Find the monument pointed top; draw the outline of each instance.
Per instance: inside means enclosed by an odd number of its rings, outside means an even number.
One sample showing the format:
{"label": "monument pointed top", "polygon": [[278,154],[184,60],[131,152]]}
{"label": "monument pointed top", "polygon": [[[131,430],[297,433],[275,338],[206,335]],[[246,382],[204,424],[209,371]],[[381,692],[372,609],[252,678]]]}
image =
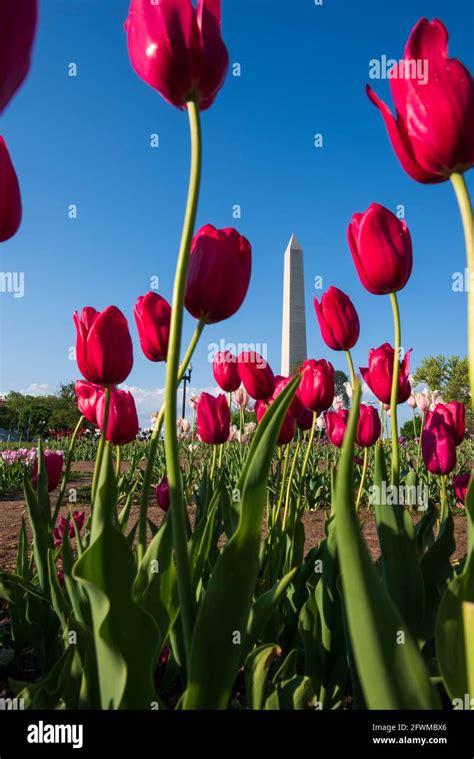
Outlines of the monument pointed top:
{"label": "monument pointed top", "polygon": [[295,233],[292,233],[288,246],[288,248],[295,250],[302,250],[301,246],[297,238]]}

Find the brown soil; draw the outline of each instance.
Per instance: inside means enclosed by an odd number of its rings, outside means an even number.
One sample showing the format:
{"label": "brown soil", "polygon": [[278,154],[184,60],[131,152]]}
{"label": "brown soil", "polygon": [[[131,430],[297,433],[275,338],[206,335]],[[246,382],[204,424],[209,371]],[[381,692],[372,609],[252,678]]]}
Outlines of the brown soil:
{"label": "brown soil", "polygon": [[[25,505],[22,494],[0,497],[0,568],[10,570],[15,568],[18,539],[22,516],[24,516],[29,537],[31,537]],[[326,514],[324,509],[311,512],[306,512],[303,517],[306,538],[305,543],[305,553],[324,537],[324,529]],[[373,513],[363,511],[361,518],[363,533],[366,543],[373,558],[377,558],[379,554],[379,546]],[[73,476],[68,486],[79,489],[90,485],[94,462],[74,462],[73,467]],[[461,515],[454,515],[456,548],[453,558],[460,558],[465,555],[467,548],[467,528],[465,516]],[[163,517],[163,513],[154,500],[150,499],[149,517],[154,522],[159,525]],[[129,524],[133,525],[138,518],[138,504],[134,504],[131,510]],[[79,502],[75,508],[80,511],[89,511],[88,507]],[[61,508],[61,514],[67,517],[68,507]],[[194,509],[190,506],[189,513],[192,521],[194,514]],[[51,493],[51,500],[53,504],[57,493]]]}

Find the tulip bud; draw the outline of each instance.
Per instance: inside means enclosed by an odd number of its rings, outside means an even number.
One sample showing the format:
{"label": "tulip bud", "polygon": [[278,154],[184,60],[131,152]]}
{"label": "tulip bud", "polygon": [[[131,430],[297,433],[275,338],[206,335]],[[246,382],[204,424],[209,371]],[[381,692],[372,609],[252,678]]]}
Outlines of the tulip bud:
{"label": "tulip bud", "polygon": [[221,0],[198,0],[197,9],[193,7],[191,0],[161,0],[155,3],[148,0],[132,0],[125,27],[129,54],[132,65],[139,77],[159,92],[166,101],[179,108],[185,108],[188,101],[195,98],[201,110],[205,110],[213,103],[224,82],[229,62],[227,49],[221,37]]}
{"label": "tulip bud", "polygon": [[20,225],[22,216],[22,207],[20,190],[17,176],[14,168],[4,139],[0,135],[0,242],[6,241],[15,235]]}
{"label": "tulip bud", "polygon": [[[106,437],[106,440],[110,441],[115,445],[122,445],[132,442],[138,434],[139,426],[135,402],[133,397],[130,392],[111,388],[110,393],[110,403]],[[103,392],[98,400],[96,408],[99,428],[103,431],[106,399]]]}
{"label": "tulip bud", "polygon": [[197,406],[197,414],[196,421],[197,433],[200,440],[206,443],[215,445],[224,443],[228,440],[230,429],[230,410],[225,395],[222,394],[216,397],[204,392],[200,396]]}
{"label": "tulip bud", "polygon": [[153,292],[149,292],[145,295],[138,298],[134,308],[134,314],[140,341],[140,345],[144,354],[150,361],[157,362],[166,361],[169,338],[171,318],[171,306],[163,297]]}
{"label": "tulip bud", "polygon": [[358,315],[349,297],[336,287],[330,287],[321,299],[321,304],[315,296],[314,306],[323,339],[330,349],[341,351],[347,351],[354,347],[359,337],[360,327]]}
{"label": "tulip bud", "polygon": [[426,389],[420,393],[415,392],[414,396],[418,410],[424,413],[427,411],[430,405],[430,393]]}
{"label": "tulip bud", "polygon": [[458,499],[458,506],[464,506],[471,477],[471,472],[465,472],[460,474],[453,476],[453,486],[456,498]]}
{"label": "tulip bud", "polygon": [[452,435],[449,429],[446,425],[442,423],[429,429],[423,429],[421,441],[423,460],[428,471],[434,474],[443,475],[450,473],[454,468],[456,464],[456,449]]}
{"label": "tulip bud", "polygon": [[[469,72],[460,61],[448,57],[448,33],[441,21],[421,18],[411,32],[404,53],[404,59],[393,67],[390,85],[396,112],[396,120],[387,105],[367,86],[366,90],[369,98],[381,112],[393,148],[402,166],[410,177],[421,183],[437,183],[447,180],[453,172],[464,172],[474,166],[474,82]],[[414,62],[422,62],[426,68],[425,77],[420,77],[418,67],[415,74],[411,73],[410,65]]]}
{"label": "tulip bud", "polygon": [[2,0],[0,12],[0,114],[23,82],[30,68],[31,54],[37,23],[37,0]]}
{"label": "tulip bud", "polygon": [[199,230],[193,239],[189,261],[185,294],[185,306],[189,313],[197,319],[203,320],[207,324],[212,324],[226,319],[236,313],[242,304],[249,286],[251,271],[251,246],[247,239],[231,228],[218,229],[208,224]]}
{"label": "tulip bud", "polygon": [[[243,409],[247,409],[249,402],[249,395],[243,387],[239,387],[234,393],[233,395],[236,405]],[[239,382],[240,380],[240,374],[239,376]]]}
{"label": "tulip bud", "polygon": [[90,382],[103,385],[115,385],[125,381],[133,367],[133,348],[126,318],[116,306],[111,306],[98,313],[93,307],[83,307],[80,317],[76,311],[73,316],[77,332],[76,351],[76,356],[79,369],[84,377]]}
{"label": "tulip bud", "polygon": [[219,387],[226,392],[234,392],[240,387],[240,378],[237,365],[237,357],[230,352],[216,352],[212,367],[214,377]]}
{"label": "tulip bud", "polygon": [[327,434],[330,441],[334,446],[339,448],[342,447],[343,442],[349,416],[349,411],[345,409],[341,409],[338,411],[326,411],[325,416]]}
{"label": "tulip bud", "polygon": [[318,413],[326,410],[331,406],[334,395],[334,370],[332,364],[324,359],[318,360],[311,359],[303,362],[300,372],[301,376],[301,381],[297,393],[300,400],[306,408]]}
{"label": "tulip bud", "polygon": [[363,213],[354,213],[348,228],[348,240],[354,263],[361,283],[371,293],[381,295],[399,291],[406,285],[412,270],[412,246],[410,234],[406,223],[383,206],[374,203]]}
{"label": "tulip bud", "polygon": [[245,389],[254,400],[266,400],[271,397],[274,391],[276,383],[274,374],[268,362],[259,354],[255,352],[244,352],[238,355],[238,372],[243,385]]}
{"label": "tulip bud", "polygon": [[410,408],[415,409],[417,405],[416,399],[414,394],[412,392],[411,394],[407,400],[407,403]]}
{"label": "tulip bud", "polygon": [[102,386],[80,380],[75,381],[75,390],[77,398],[77,403],[80,413],[90,422],[94,425],[98,426],[96,408],[99,397],[103,394],[103,390]]}
{"label": "tulip bud", "polygon": [[[46,472],[48,480],[48,492],[54,491],[57,487],[61,479],[64,457],[62,451],[52,451],[47,448],[44,452],[44,460]],[[37,488],[38,480],[38,459],[36,458],[33,466],[32,475],[32,484],[35,489]]]}
{"label": "tulip bud", "polygon": [[356,441],[359,446],[368,447],[374,445],[381,435],[381,422],[380,417],[377,411],[373,406],[360,404],[359,415],[356,433]]}
{"label": "tulip bud", "polygon": [[[360,368],[361,375],[369,388],[382,403],[390,404],[394,355],[394,349],[387,343],[385,343],[378,348],[369,350],[368,358],[369,368]],[[404,403],[409,397],[411,393],[411,386],[409,380],[410,349],[405,355],[399,366],[399,386],[397,404]]]}
{"label": "tulip bud", "polygon": [[169,484],[166,475],[156,487],[156,498],[158,506],[165,512],[167,512],[169,508],[170,502]]}

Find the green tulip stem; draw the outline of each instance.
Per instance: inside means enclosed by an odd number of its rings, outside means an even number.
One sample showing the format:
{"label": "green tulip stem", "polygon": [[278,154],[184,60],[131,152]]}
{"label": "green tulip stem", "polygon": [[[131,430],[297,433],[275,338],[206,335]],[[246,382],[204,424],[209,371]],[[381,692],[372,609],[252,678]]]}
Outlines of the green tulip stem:
{"label": "green tulip stem", "polygon": [[99,442],[95,465],[92,484],[91,499],[91,510],[92,510],[102,461],[106,440],[106,435],[108,426],[110,403],[111,391],[110,386],[105,386],[105,406],[103,424],[102,430]]}
{"label": "green tulip stem", "polygon": [[349,367],[351,383],[352,388],[354,387],[356,379],[356,377],[352,356],[350,350],[346,350],[348,351],[345,351]]}
{"label": "green tulip stem", "polygon": [[440,517],[440,525],[444,522],[448,515],[449,511],[449,507],[447,493],[447,484],[446,482],[447,478],[445,474],[440,477],[440,498],[441,502]]}
{"label": "green tulip stem", "polygon": [[68,451],[65,467],[60,490],[55,506],[55,508],[52,519],[52,529],[54,529],[60,509],[64,499],[71,466],[73,459],[74,451],[78,435],[82,427],[84,420],[84,416],[81,415],[73,433]]}
{"label": "green tulip stem", "polygon": [[471,278],[474,274],[474,239],[473,216],[471,203],[469,193],[463,173],[452,173],[451,180],[459,206],[464,232],[468,273],[468,351],[469,371],[471,398],[471,403],[474,403],[474,288],[471,284]]}
{"label": "green tulip stem", "polygon": [[211,467],[210,478],[211,482],[213,481],[216,463],[217,457],[217,445],[213,445],[212,462]]}
{"label": "green tulip stem", "polygon": [[[285,452],[283,471],[281,478],[280,487],[280,492],[276,508],[273,514],[273,526],[275,526],[283,503],[285,488],[286,477],[287,473],[289,460],[290,450],[291,445],[287,445]],[[280,458],[281,456],[281,447],[280,445],[279,450]],[[281,460],[280,462],[280,471],[281,469]]]}
{"label": "green tulip stem", "polygon": [[422,437],[424,425],[425,417],[425,413],[421,411],[421,420],[420,433],[418,441],[418,449],[417,454],[416,471],[418,472],[420,464],[421,457],[422,443]]}
{"label": "green tulip stem", "polygon": [[357,497],[356,504],[356,511],[359,511],[361,498],[363,493],[367,471],[368,465],[368,460],[369,448],[365,446],[364,451],[364,457],[363,466],[360,484]]}
{"label": "green tulip stem", "polygon": [[[163,423],[164,417],[165,406],[163,405],[156,419],[155,424],[150,441],[150,446],[143,481],[140,500],[139,525],[138,528],[138,562],[142,562],[146,547],[146,539],[148,500],[151,481],[158,443]],[[179,368],[177,385],[181,382],[183,376],[186,371],[206,323],[200,320],[191,339],[184,357]]]}
{"label": "green tulip stem", "polygon": [[189,119],[191,143],[191,159],[188,195],[174,282],[171,320],[166,372],[165,397],[164,442],[167,472],[170,494],[170,508],[176,567],[178,594],[181,614],[186,664],[189,664],[192,635],[195,611],[195,597],[193,593],[187,535],[186,518],[176,425],[177,415],[177,399],[179,360],[182,333],[184,298],[189,258],[197,211],[201,173],[201,157],[202,151],[199,104],[194,100],[189,100],[187,106]]}
{"label": "green tulip stem", "polygon": [[397,488],[399,484],[399,450],[398,435],[397,412],[398,392],[399,378],[401,338],[401,334],[400,317],[396,293],[390,293],[390,298],[392,307],[394,324],[394,355],[392,379],[390,403],[391,415],[392,458],[392,473],[391,484]]}
{"label": "green tulip stem", "polygon": [[293,481],[295,469],[299,454],[301,444],[301,440],[299,440],[296,447],[291,467],[287,485],[285,504],[282,527],[285,531],[286,524],[291,495],[291,489]]}
{"label": "green tulip stem", "polygon": [[116,445],[116,476],[117,480],[120,476],[121,466],[121,450],[122,450],[120,445]]}
{"label": "green tulip stem", "polygon": [[[317,412],[313,412],[313,421],[310,432],[309,439],[305,456],[301,472],[300,478],[301,488],[304,484],[304,481],[310,454],[312,449],[315,431],[317,418]],[[300,494],[301,497],[301,491]]]}

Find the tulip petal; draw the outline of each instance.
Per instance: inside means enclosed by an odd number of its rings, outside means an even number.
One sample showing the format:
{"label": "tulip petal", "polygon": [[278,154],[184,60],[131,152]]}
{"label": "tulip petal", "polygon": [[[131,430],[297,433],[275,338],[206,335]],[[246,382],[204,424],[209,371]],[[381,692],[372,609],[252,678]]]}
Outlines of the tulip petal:
{"label": "tulip petal", "polygon": [[366,85],[366,93],[373,104],[379,109],[384,120],[388,135],[394,150],[403,168],[410,177],[416,181],[428,184],[445,181],[447,177],[443,177],[432,173],[424,169],[416,163],[407,137],[401,121],[396,121],[389,108],[376,94],[369,85]]}

